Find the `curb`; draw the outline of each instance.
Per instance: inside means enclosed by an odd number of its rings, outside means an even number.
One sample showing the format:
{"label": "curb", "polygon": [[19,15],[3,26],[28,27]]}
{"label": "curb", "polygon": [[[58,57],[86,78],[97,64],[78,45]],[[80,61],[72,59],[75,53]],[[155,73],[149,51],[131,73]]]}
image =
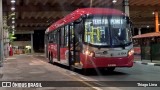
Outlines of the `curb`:
{"label": "curb", "polygon": [[147,65],[156,66],[160,66],[160,64],[158,63],[150,63],[139,61],[134,61],[134,63],[137,63]]}

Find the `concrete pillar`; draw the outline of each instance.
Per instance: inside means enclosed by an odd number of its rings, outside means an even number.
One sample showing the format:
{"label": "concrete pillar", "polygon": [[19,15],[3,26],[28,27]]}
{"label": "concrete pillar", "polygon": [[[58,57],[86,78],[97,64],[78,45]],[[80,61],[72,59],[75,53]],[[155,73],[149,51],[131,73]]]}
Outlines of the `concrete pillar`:
{"label": "concrete pillar", "polygon": [[31,53],[34,53],[33,46],[33,33],[31,33]]}
{"label": "concrete pillar", "polygon": [[3,42],[3,15],[2,12],[3,14],[2,5],[2,0],[0,0],[0,67],[3,66],[4,53]]}
{"label": "concrete pillar", "polygon": [[154,12],[155,18],[155,32],[159,32],[159,24],[158,15],[158,11],[156,11]]}
{"label": "concrete pillar", "polygon": [[9,33],[7,27],[8,27],[7,22],[7,16],[4,12],[3,14],[4,15],[3,18],[3,25],[4,29],[3,27],[4,34],[3,32],[4,38],[3,36],[4,40],[4,58],[7,58],[9,55],[9,48],[8,50],[9,44],[9,38],[8,40],[9,36]]}
{"label": "concrete pillar", "polygon": [[141,28],[138,28],[138,35],[141,35]]}
{"label": "concrete pillar", "polygon": [[94,0],[90,0],[90,7],[92,7],[93,1]]}
{"label": "concrete pillar", "polygon": [[124,7],[124,13],[126,13],[129,17],[129,0],[125,0],[123,1]]}

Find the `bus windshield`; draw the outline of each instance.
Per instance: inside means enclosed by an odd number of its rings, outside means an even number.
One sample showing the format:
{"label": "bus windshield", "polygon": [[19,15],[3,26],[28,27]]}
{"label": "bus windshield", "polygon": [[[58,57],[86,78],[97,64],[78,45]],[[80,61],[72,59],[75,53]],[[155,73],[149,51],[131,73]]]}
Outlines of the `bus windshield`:
{"label": "bus windshield", "polygon": [[131,42],[131,31],[129,23],[127,20],[128,18],[124,16],[94,16],[87,18],[85,21],[85,33],[84,40],[85,38],[84,42],[94,45],[98,45],[99,47],[99,45],[108,46],[112,45],[115,46],[119,45],[123,45],[127,44]]}

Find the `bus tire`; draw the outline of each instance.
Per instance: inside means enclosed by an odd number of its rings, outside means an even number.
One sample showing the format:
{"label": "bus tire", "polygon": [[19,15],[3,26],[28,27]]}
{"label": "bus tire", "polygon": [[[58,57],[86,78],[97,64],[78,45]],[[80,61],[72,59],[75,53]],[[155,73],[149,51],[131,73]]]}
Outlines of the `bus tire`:
{"label": "bus tire", "polygon": [[71,64],[69,67],[69,68],[71,71],[75,71],[75,66],[74,68]]}
{"label": "bus tire", "polygon": [[113,72],[115,69],[115,67],[107,67],[107,71],[109,72]]}
{"label": "bus tire", "polygon": [[83,68],[82,70],[81,68],[81,73],[84,75],[88,75],[89,69]]}

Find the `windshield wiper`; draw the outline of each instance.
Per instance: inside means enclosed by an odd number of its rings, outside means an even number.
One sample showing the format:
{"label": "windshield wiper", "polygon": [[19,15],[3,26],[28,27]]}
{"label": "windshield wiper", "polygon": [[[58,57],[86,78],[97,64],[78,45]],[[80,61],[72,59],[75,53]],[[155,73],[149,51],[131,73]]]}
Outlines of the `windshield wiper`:
{"label": "windshield wiper", "polygon": [[125,43],[124,45],[123,41],[119,40],[117,36],[115,36],[115,39],[120,43],[120,47],[122,47],[122,49],[125,49]]}

